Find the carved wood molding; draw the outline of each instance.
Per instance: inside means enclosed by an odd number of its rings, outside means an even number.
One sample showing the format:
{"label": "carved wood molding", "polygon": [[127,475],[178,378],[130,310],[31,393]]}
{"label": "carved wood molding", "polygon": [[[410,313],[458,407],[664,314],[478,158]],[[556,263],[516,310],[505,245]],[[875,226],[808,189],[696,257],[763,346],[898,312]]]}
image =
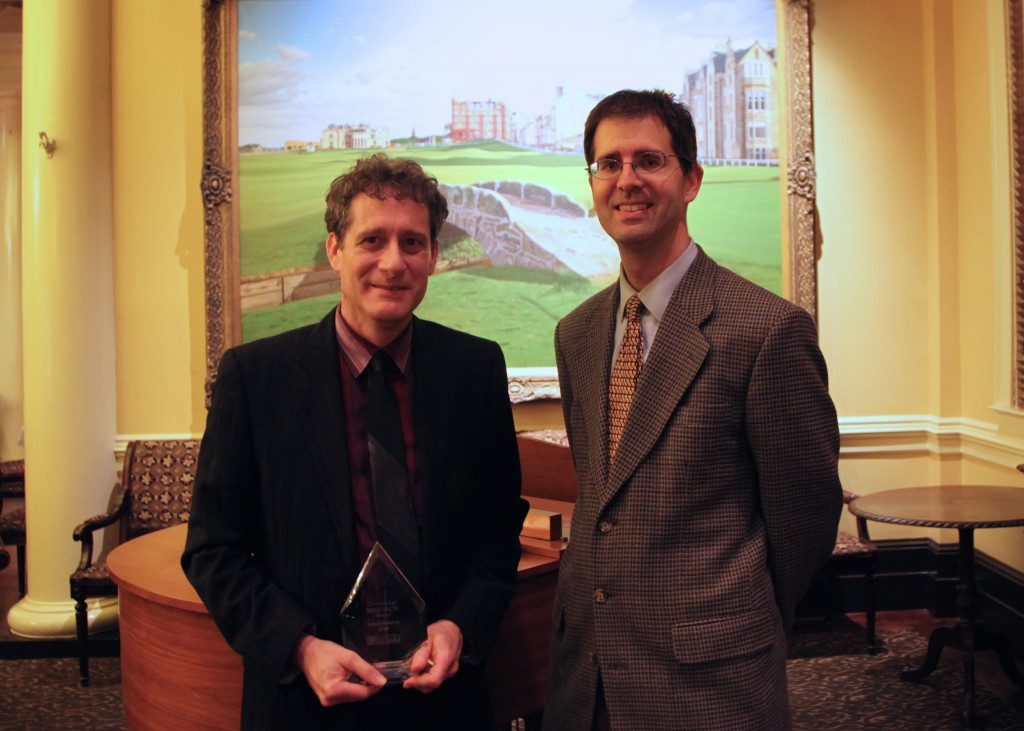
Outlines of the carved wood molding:
{"label": "carved wood molding", "polygon": [[204,160],[200,187],[203,199],[204,221],[206,341],[206,403],[209,408],[213,383],[222,353],[228,347],[239,342],[238,311],[237,260],[231,249],[237,237],[233,223],[237,214],[233,205],[234,171],[237,167],[235,116],[237,112],[235,81],[236,29],[237,8],[235,3],[218,0],[207,0],[204,12],[203,122]]}
{"label": "carved wood molding", "polygon": [[788,97],[786,107],[789,153],[787,176],[789,230],[790,298],[816,318],[817,310],[816,243],[816,177],[813,138],[813,122],[811,82],[810,20],[811,0],[787,0],[785,11],[786,72]]}
{"label": "carved wood molding", "polygon": [[508,375],[508,392],[512,404],[544,400],[560,399],[559,383],[556,374],[540,376],[526,376]]}
{"label": "carved wood molding", "polygon": [[1013,171],[1013,229],[1015,318],[1015,388],[1014,403],[1017,408],[1024,408],[1024,0],[1008,0],[1008,35],[1007,44],[1011,118],[1011,136]]}

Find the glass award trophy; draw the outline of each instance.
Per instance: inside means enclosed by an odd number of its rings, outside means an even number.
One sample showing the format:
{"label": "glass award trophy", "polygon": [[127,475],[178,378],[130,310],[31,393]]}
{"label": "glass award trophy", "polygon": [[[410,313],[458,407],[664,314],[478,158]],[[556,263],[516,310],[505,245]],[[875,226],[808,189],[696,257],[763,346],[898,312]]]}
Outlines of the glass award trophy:
{"label": "glass award trophy", "polygon": [[400,684],[412,674],[408,666],[412,655],[427,638],[424,614],[426,604],[381,544],[377,542],[373,547],[341,610],[342,626],[342,644],[375,666],[388,680],[388,685]]}

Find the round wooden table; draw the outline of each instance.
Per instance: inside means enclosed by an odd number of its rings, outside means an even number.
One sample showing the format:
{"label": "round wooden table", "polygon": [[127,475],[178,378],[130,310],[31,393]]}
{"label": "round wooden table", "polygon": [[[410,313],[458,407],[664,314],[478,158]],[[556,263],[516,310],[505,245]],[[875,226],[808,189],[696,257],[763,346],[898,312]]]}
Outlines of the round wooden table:
{"label": "round wooden table", "polygon": [[852,513],[869,520],[894,524],[935,528],[957,529],[959,533],[958,567],[959,573],[957,605],[958,622],[954,627],[939,627],[931,633],[925,660],[918,668],[907,667],[900,673],[903,680],[919,681],[936,669],[943,647],[952,646],[964,652],[964,685],[965,707],[962,712],[962,721],[970,729],[977,723],[975,695],[975,651],[996,650],[1003,672],[1022,688],[1024,681],[1016,665],[1006,638],[981,626],[977,620],[980,598],[976,587],[974,564],[974,530],[979,529],[1024,526],[1024,488],[978,485],[942,485],[937,486],[900,488],[858,497],[848,506]]}

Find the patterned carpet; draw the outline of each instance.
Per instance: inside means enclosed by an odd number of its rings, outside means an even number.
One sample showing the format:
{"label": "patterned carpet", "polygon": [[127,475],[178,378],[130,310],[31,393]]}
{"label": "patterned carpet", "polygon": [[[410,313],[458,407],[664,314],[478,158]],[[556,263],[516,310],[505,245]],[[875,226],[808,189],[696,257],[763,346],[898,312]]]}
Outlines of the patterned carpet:
{"label": "patterned carpet", "polygon": [[78,659],[49,659],[0,660],[0,727],[5,731],[46,731],[76,728],[100,731],[123,731],[126,727],[121,702],[121,679],[119,658],[91,658],[90,663],[90,687],[84,688],[78,684]]}
{"label": "patterned carpet", "polygon": [[[879,652],[874,656],[867,654],[862,631],[797,632],[790,643],[790,684],[796,731],[884,729],[888,731],[960,731],[958,716],[962,689],[962,664],[944,654],[938,669],[921,684],[899,681],[898,673],[905,664],[920,662],[925,652],[925,640],[912,630],[881,631]],[[51,729],[80,728],[103,731],[126,729],[120,699],[121,681],[119,663],[116,658],[94,658],[91,663],[92,687],[79,687],[76,659],[0,660],[0,727],[6,731],[47,731]],[[978,683],[977,698],[986,731],[1024,730],[1024,703],[1006,704]]]}
{"label": "patterned carpet", "polygon": [[[899,674],[905,665],[917,666],[925,656],[926,640],[912,630],[901,629],[879,633],[880,647],[874,656],[867,653],[863,632],[824,632],[793,635],[790,643],[789,678],[795,730],[802,731],[822,729],[908,731],[959,731],[962,727],[959,718],[963,689],[963,665],[948,650],[944,651],[937,669],[920,683],[900,681]],[[985,731],[1024,731],[1024,703],[1005,703],[977,681],[976,686],[976,706]]]}

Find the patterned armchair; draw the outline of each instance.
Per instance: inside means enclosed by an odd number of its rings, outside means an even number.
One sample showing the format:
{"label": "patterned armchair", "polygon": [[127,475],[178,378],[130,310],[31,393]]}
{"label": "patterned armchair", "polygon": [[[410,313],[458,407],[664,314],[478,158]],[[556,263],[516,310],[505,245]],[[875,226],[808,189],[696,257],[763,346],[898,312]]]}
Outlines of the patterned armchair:
{"label": "patterned armchair", "polygon": [[125,451],[120,490],[110,511],[86,520],[74,530],[73,539],[82,543],[80,563],[70,578],[70,593],[75,602],[81,685],[89,686],[89,660],[87,598],[117,595],[117,587],[108,574],[105,558],[93,561],[93,532],[118,523],[118,544],[147,533],[188,521],[199,448],[199,440],[131,440]]}
{"label": "patterned armchair", "polygon": [[[24,596],[26,589],[26,520],[25,507],[16,505],[23,500],[25,493],[25,460],[11,460],[0,463],[0,544],[16,548],[16,557],[19,595]],[[14,507],[8,507],[5,503],[14,503]]]}

